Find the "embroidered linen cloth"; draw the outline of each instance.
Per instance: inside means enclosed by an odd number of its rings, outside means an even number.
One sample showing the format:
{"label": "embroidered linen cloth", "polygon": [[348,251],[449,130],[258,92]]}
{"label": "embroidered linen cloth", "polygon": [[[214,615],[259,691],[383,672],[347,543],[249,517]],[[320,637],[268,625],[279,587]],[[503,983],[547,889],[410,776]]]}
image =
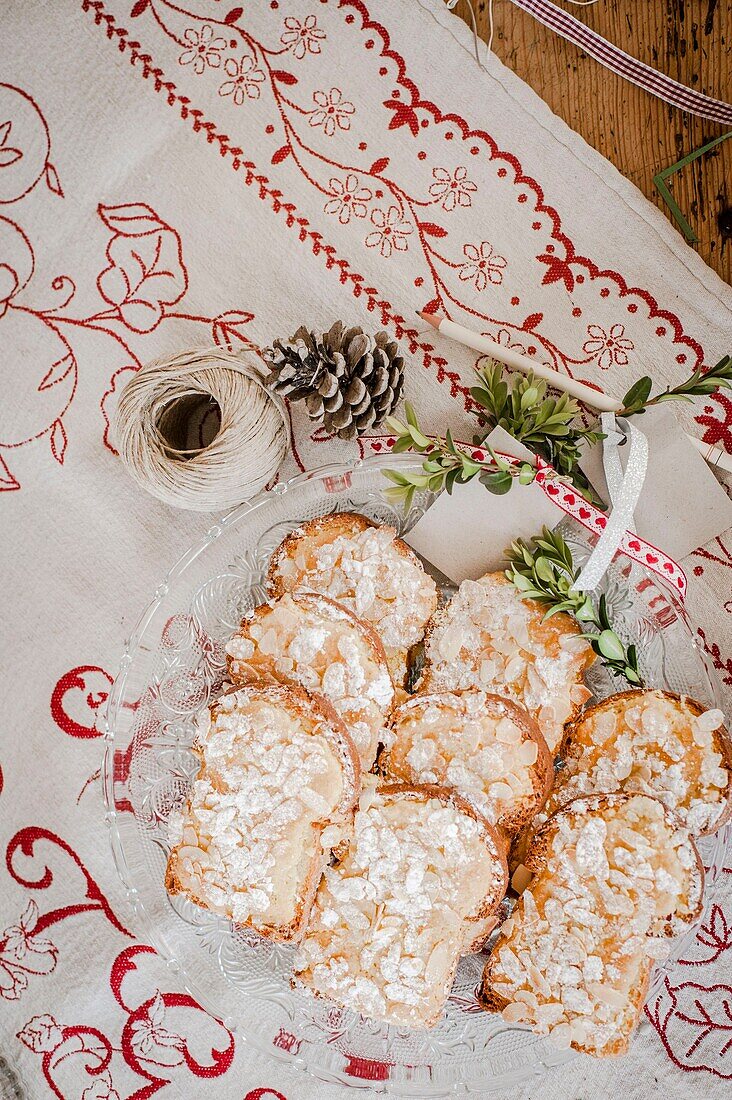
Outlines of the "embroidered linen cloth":
{"label": "embroidered linen cloth", "polygon": [[[195,1005],[149,945],[141,943],[110,858],[99,787],[101,714],[126,636],[166,569],[211,523],[207,516],[175,512],[137,490],[116,457],[108,426],[121,387],[143,361],[192,345],[265,343],[304,324],[325,329],[336,317],[399,337],[408,361],[408,394],[429,426],[468,430],[467,403],[473,357],[421,327],[413,311],[431,305],[619,396],[644,372],[671,383],[729,350],[732,296],[647,201],[493,58],[488,76],[475,65],[469,32],[436,1],[284,0],[237,6],[232,0],[57,0],[51,4],[5,1],[0,19],[0,361],[4,391],[0,417],[0,487],[3,493],[5,687],[0,762],[0,1050],[27,1097],[99,1100],[154,1096],[236,1100],[324,1100],[347,1095],[342,1085],[324,1085],[250,1048]],[[732,857],[688,956],[677,966],[627,1057],[612,1064],[579,1059],[548,1074],[541,1086],[548,1097],[653,1095],[656,1080],[668,1096],[706,1095],[732,1075]],[[732,536],[729,532],[687,558],[689,612],[732,703]],[[678,410],[687,430],[732,451],[732,400],[724,396]],[[359,453],[359,445],[335,443],[296,413],[294,456],[283,473]],[[537,1084],[511,1090],[516,1097],[536,1095]]]}

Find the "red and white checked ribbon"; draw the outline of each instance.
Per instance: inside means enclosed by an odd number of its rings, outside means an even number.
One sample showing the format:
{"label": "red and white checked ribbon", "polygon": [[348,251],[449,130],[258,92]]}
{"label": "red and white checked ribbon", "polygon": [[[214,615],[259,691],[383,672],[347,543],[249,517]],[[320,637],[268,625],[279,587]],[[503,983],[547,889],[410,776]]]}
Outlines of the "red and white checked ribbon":
{"label": "red and white checked ribbon", "polygon": [[[541,459],[537,458],[538,471],[535,482],[555,505],[566,514],[572,516],[580,525],[597,536],[601,535],[609,520],[603,513],[565,482],[555,480],[556,475],[552,467]],[[641,538],[628,529],[620,539],[619,552],[656,574],[675,590],[681,599],[685,598],[687,587],[687,578],[681,566],[657,547]],[[396,441],[394,436],[375,436],[361,439],[361,443],[375,454],[384,454],[390,451]],[[457,445],[478,461],[487,461],[490,457],[489,451],[462,441],[456,441]],[[514,464],[522,461],[514,456],[498,451],[501,458]]]}
{"label": "red and white checked ribbon", "polygon": [[690,113],[720,124],[732,125],[732,105],[709,97],[682,84],[633,57],[611,43],[577,19],[548,0],[511,0],[514,4],[529,13],[542,23],[579,47],[609,69],[671,105]]}

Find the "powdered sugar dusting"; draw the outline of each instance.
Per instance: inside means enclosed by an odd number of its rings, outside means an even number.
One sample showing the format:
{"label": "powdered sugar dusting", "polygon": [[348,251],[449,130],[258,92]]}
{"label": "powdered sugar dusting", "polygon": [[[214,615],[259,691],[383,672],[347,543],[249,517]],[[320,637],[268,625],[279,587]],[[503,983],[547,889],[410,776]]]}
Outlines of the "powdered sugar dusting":
{"label": "powdered sugar dusting", "polygon": [[578,800],[556,815],[533,842],[542,853],[542,865],[503,929],[485,973],[485,987],[509,1003],[502,1013],[508,1021],[529,1023],[535,1032],[550,1035],[562,1047],[570,1044],[598,1053],[627,1040],[642,1004],[642,989],[658,950],[658,934],[663,932],[668,913],[686,921],[694,917],[701,890],[692,842],[666,813],[659,801],[641,795]]}
{"label": "powdered sugar dusting", "polygon": [[464,945],[472,939],[470,917],[476,919],[499,901],[504,889],[503,869],[492,841],[474,818],[434,797],[380,794],[369,785],[364,792],[356,818],[354,843],[342,864],[327,870],[318,892],[313,923],[298,952],[295,969],[298,980],[312,991],[375,1018],[413,1026],[428,1026],[436,1020],[447,997],[457,959]]}
{"label": "powdered sugar dusting", "polygon": [[230,675],[236,683],[249,683],[261,680],[300,684],[309,690],[325,694],[342,718],[357,747],[364,768],[368,770],[374,762],[384,720],[393,702],[394,692],[385,654],[371,632],[343,607],[324,597],[309,593],[287,594],[272,604],[258,608],[226,645]]}
{"label": "powdered sugar dusting", "polygon": [[434,616],[426,645],[426,690],[479,688],[508,696],[523,704],[535,718],[552,752],[558,748],[565,722],[590,695],[582,682],[582,673],[592,658],[588,643],[581,638],[579,628],[567,615],[559,614],[543,622],[543,610],[531,601],[523,600],[502,574],[489,574],[478,581],[464,580],[450,604]]}
{"label": "powdered sugar dusting", "polygon": [[506,701],[478,690],[460,693],[441,692],[415,697],[397,709],[392,719],[394,741],[383,765],[388,775],[410,782],[448,784],[469,800],[487,820],[512,832],[531,819],[544,799],[548,768],[545,747],[540,760],[541,735],[527,714]]}
{"label": "powdered sugar dusting", "polygon": [[211,721],[200,737],[202,764],[185,811],[172,822],[170,839],[174,846],[168,864],[169,879],[199,904],[260,929],[286,929],[297,920],[309,869],[328,858],[319,845],[323,825],[341,819],[339,812],[348,802],[353,778],[335,734],[302,693],[294,700],[285,688],[253,688],[227,694],[211,709]]}
{"label": "powdered sugar dusting", "polygon": [[405,649],[420,641],[427,621],[437,605],[437,592],[434,580],[426,574],[413,553],[396,541],[396,532],[392,527],[369,527],[350,535],[341,534],[329,541],[311,543],[305,538],[295,546],[293,558],[276,557],[277,571],[287,589],[310,589],[324,594],[341,603],[375,626],[385,645],[391,648]]}
{"label": "powdered sugar dusting", "polygon": [[645,793],[660,798],[667,807],[676,812],[692,834],[713,831],[726,809],[728,793],[729,773],[719,749],[718,732],[724,720],[721,710],[709,710],[697,716],[691,703],[657,691],[617,696],[598,710],[592,710],[573,729],[566,757],[566,767],[557,775],[557,785],[552,797],[552,806],[558,806],[572,798],[589,793],[607,793],[621,789]]}

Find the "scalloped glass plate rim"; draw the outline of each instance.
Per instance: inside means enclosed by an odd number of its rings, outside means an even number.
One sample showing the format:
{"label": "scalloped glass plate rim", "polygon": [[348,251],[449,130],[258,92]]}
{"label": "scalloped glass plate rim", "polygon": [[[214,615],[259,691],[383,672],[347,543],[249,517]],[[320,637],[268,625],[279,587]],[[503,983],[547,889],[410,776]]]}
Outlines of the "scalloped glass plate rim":
{"label": "scalloped glass plate rim", "polygon": [[[299,473],[244,502],[214,522],[207,532],[175,561],[156,588],[153,597],[140,616],[124,647],[117,674],[109,694],[105,710],[102,773],[105,814],[114,864],[136,918],[144,925],[145,934],[181,985],[216,1019],[220,1017],[210,995],[196,983],[176,959],[165,938],[148,913],[131,878],[130,869],[116,824],[114,763],[116,714],[124,692],[133,657],[154,615],[169,592],[170,586],[223,532],[271,501],[304,484],[329,478],[348,479],[349,474],[368,469],[378,470],[398,466],[419,468],[421,460],[413,455],[386,453],[371,456],[348,463],[333,462]],[[457,1081],[450,1085],[411,1084],[406,1081],[360,1079],[313,1065],[303,1056],[284,1051],[255,1035],[244,1034],[235,1021],[220,1021],[236,1033],[237,1041],[242,1041],[279,1062],[303,1071],[313,1078],[357,1090],[367,1090],[405,1097],[449,1097],[462,1094],[477,1094],[469,1082]],[[674,590],[655,575],[653,581],[663,589],[688,625],[688,617]],[[560,1064],[576,1057],[573,1051],[558,1051],[544,1055],[543,1066]],[[698,651],[716,695],[719,696],[719,682],[704,653],[692,642]],[[516,1071],[516,1081],[523,1080],[542,1072],[539,1066]],[[723,835],[730,831],[729,827],[719,833],[715,861],[724,848]],[[489,1081],[483,1080],[476,1087],[486,1089]]]}

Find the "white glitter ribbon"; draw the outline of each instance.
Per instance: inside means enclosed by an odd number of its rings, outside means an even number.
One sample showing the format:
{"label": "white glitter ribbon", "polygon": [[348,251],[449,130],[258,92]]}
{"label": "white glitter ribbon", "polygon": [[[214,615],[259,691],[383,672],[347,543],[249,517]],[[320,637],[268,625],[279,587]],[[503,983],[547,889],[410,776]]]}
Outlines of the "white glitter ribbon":
{"label": "white glitter ribbon", "polygon": [[[608,522],[574,586],[581,591],[593,590],[601,580],[614,556],[619,549],[624,536],[633,525],[633,514],[643,487],[648,463],[648,443],[645,435],[625,418],[616,418],[613,413],[602,413],[601,418],[602,429],[606,437],[603,443],[603,463],[612,509],[608,517]],[[620,460],[619,446],[629,444],[629,451],[625,471]]]}

